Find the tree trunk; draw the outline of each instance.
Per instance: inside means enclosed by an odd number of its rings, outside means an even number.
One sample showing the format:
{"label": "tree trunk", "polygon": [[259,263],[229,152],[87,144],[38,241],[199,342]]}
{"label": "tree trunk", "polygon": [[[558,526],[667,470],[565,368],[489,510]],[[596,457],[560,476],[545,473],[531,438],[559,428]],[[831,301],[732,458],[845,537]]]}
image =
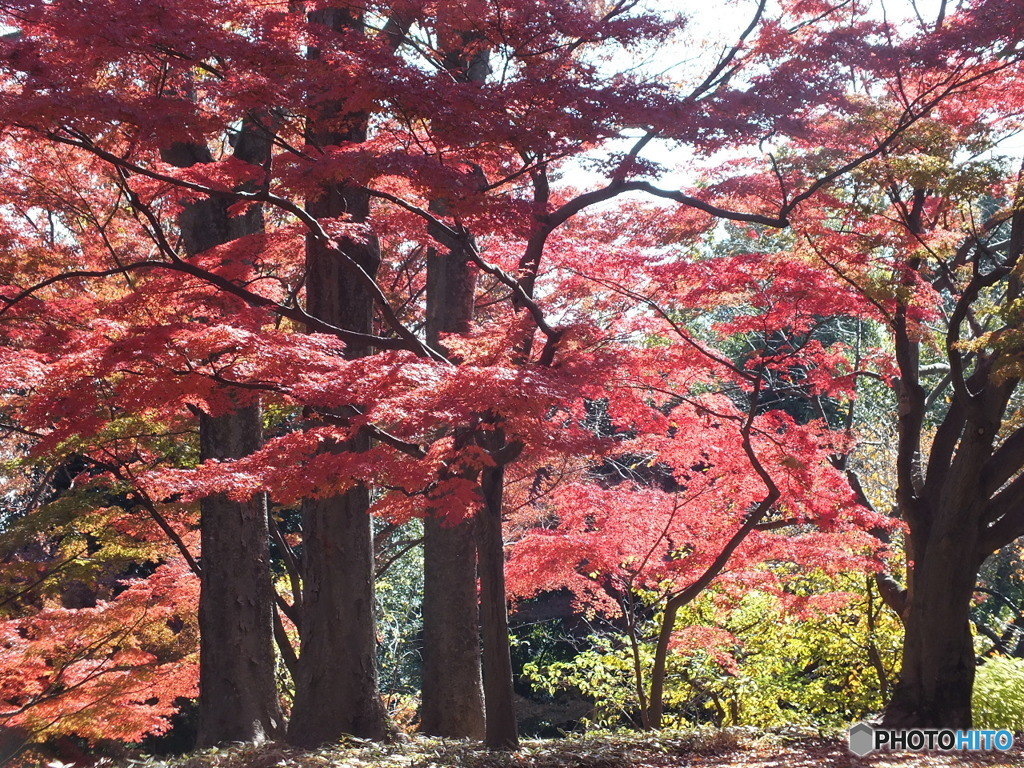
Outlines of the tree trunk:
{"label": "tree trunk", "polygon": [[[917,577],[920,582],[906,619],[901,676],[883,718],[885,726],[902,728],[935,727],[970,729],[972,721],[971,697],[975,671],[975,656],[969,618],[971,589],[950,590],[949,579],[936,575],[936,569],[919,568]],[[935,602],[928,606],[923,605],[924,595],[931,595]]]}
{"label": "tree trunk", "polygon": [[[978,555],[977,514],[971,509],[953,511],[943,504],[929,533],[912,536],[914,557],[903,620],[905,629],[901,674],[883,717],[885,726],[897,728],[943,728],[970,729],[972,722],[971,701],[976,662],[970,620],[970,609],[978,572],[984,557]],[[955,517],[959,525],[941,524],[945,518]]]}
{"label": "tree trunk", "polygon": [[504,570],[505,565],[502,529],[502,514],[504,471],[503,463],[499,462],[497,466],[484,469],[481,475],[481,491],[485,499],[476,519],[477,544],[480,573],[480,606],[483,641],[483,675],[486,717],[486,746],[492,749],[514,749],[518,747],[518,730],[515,710]]}
{"label": "tree trunk", "polygon": [[[311,749],[347,734],[379,741],[388,735],[387,715],[378,693],[373,581],[373,554],[370,528],[368,488],[359,487],[339,496],[303,502],[303,533],[304,597],[302,607],[302,636],[294,706],[287,739],[294,745]],[[364,446],[348,445],[353,450]]]}
{"label": "tree trunk", "polygon": [[[288,734],[289,743],[309,748],[339,739],[344,733],[367,739],[385,739],[389,731],[386,712],[378,691],[374,591],[374,560],[368,488],[359,486],[343,494],[323,499],[313,499],[303,502],[303,599],[301,613],[302,632],[294,708]],[[372,299],[355,278],[355,266],[311,240],[307,245],[307,301],[309,314],[346,329],[366,333],[372,332]],[[363,243],[347,240],[339,246],[370,275],[376,274],[380,255],[373,240]],[[339,193],[308,207],[317,217],[332,215],[321,208],[344,204],[346,195]],[[369,438],[360,436],[326,450],[364,451],[369,448]],[[369,349],[349,346],[347,356],[356,357],[370,353]]]}
{"label": "tree trunk", "polygon": [[[201,500],[201,587],[199,613],[200,639],[200,689],[197,746],[203,747],[225,742],[261,742],[278,734],[283,724],[275,676],[276,661],[273,634],[273,587],[269,561],[268,503],[264,493],[238,503],[221,494]],[[264,223],[259,207],[252,207],[244,216],[230,217],[226,200],[208,199],[184,207],[179,222],[184,250],[191,256],[243,236],[261,231]],[[238,459],[252,453],[262,445],[262,414],[258,403],[218,416],[200,415],[201,459]],[[235,143],[234,157],[258,165],[270,154],[269,139],[245,125]],[[213,161],[207,146],[176,144],[163,153],[165,160],[181,167]]]}
{"label": "tree trunk", "polygon": [[[378,740],[390,735],[387,714],[379,694],[376,648],[373,539],[369,513],[370,489],[360,485],[340,495],[303,501],[303,600],[301,610],[301,643],[294,705],[288,735],[289,743],[310,749],[346,735]],[[370,233],[365,240],[342,238],[331,247],[310,237],[306,246],[306,297],[308,313],[337,327],[368,334],[373,333],[373,298],[360,279],[359,269],[374,277],[380,265],[379,245]],[[319,120],[309,126],[308,141],[321,147],[366,139],[367,115],[355,114],[339,119],[344,105],[329,100],[319,106]],[[365,192],[340,183],[322,188],[321,194],[307,204],[307,211],[317,218],[345,217],[355,224],[368,220],[370,199]],[[362,29],[362,22],[354,10],[326,8],[310,13],[310,22],[338,31]],[[324,450],[361,452],[370,448],[369,437],[359,436]],[[372,348],[348,345],[345,356],[354,358],[372,354]],[[321,52],[311,47],[308,58],[317,59]]]}
{"label": "tree trunk", "polygon": [[[478,604],[475,531],[472,520],[452,527],[428,516],[424,532],[423,665],[421,729],[424,733],[445,737],[483,739],[486,731],[481,671],[480,616]],[[427,259],[426,339],[429,346],[440,350],[442,333],[467,333],[474,317],[476,271],[468,262],[463,243],[446,241],[444,233],[434,226],[429,234],[450,247],[448,254],[429,249]],[[445,70],[458,82],[483,84],[490,71],[488,47],[471,34],[457,28],[461,9],[443,5],[439,8],[438,32]],[[429,208],[436,214],[446,214],[445,201],[433,200]]]}
{"label": "tree trunk", "polygon": [[661,729],[664,711],[664,686],[667,674],[667,663],[669,649],[678,612],[685,602],[681,597],[675,596],[667,601],[658,635],[655,657],[651,673],[649,708],[643,720],[645,729]]}
{"label": "tree trunk", "polygon": [[[198,747],[203,747],[225,742],[260,742],[277,735],[282,723],[277,693],[273,639],[273,588],[270,578],[267,497],[262,493],[242,503],[219,494],[202,500],[202,568],[199,619],[201,633]],[[262,425],[259,405],[253,405],[221,417],[200,416],[202,459],[226,459],[243,457],[256,450],[262,442]]]}
{"label": "tree trunk", "polygon": [[[442,737],[484,739],[485,721],[481,671],[480,628],[477,586],[476,550],[474,526],[471,520],[451,527],[433,516],[424,520],[423,670],[422,687],[421,730],[425,733]],[[441,333],[467,331],[473,316],[476,274],[458,250],[443,255],[431,250],[427,259],[427,290],[426,333],[428,345],[439,349]]]}
{"label": "tree trunk", "polygon": [[426,518],[424,526],[423,665],[421,731],[431,735],[455,738],[483,739],[485,734],[484,702],[482,689],[479,612],[477,598],[476,550],[472,521],[449,527],[436,518]]}
{"label": "tree trunk", "polygon": [[[421,730],[428,734],[448,737],[483,739],[486,732],[484,698],[481,673],[480,616],[477,587],[477,550],[473,520],[452,527],[431,516],[424,522],[423,664]],[[468,262],[464,243],[447,238],[441,228],[432,225],[430,235],[450,249],[446,254],[431,248],[427,256],[426,340],[431,347],[442,350],[441,334],[469,331],[474,314],[476,271]],[[466,21],[463,8],[443,4],[438,8],[437,31],[443,66],[455,82],[483,84],[490,71],[488,47],[477,34],[460,28]],[[432,200],[430,210],[436,214],[447,214],[446,200]],[[502,551],[500,536],[500,497],[498,501],[498,552]]]}
{"label": "tree trunk", "polygon": [[628,618],[628,631],[633,669],[634,688],[640,708],[640,723],[642,730],[651,730],[650,714],[645,681],[644,682],[643,665],[640,650],[640,639],[637,632],[635,613]]}
{"label": "tree trunk", "polygon": [[[347,735],[380,740],[388,734],[387,716],[378,692],[374,592],[374,562],[368,488],[359,486],[343,494],[323,499],[306,500],[303,504],[303,598],[301,614],[302,632],[294,708],[288,738],[296,746],[313,747]],[[338,326],[366,333],[372,332],[372,300],[354,278],[355,266],[311,240],[307,246],[307,301],[310,314]],[[348,240],[341,247],[371,275],[375,273],[380,260],[375,242],[361,243]],[[364,451],[369,448],[369,438],[361,436],[327,450]],[[354,357],[365,355],[371,350],[349,346],[346,355]],[[329,215],[313,204],[309,209],[317,216]],[[334,206],[344,196],[334,196],[325,202]]]}

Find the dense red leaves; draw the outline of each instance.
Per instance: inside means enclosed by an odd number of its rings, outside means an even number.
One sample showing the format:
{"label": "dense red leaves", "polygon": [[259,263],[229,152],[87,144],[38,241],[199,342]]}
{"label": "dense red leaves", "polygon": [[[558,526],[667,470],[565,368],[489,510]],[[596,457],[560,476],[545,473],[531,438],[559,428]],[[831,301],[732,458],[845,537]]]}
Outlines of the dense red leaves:
{"label": "dense red leaves", "polygon": [[127,581],[119,595],[88,608],[46,607],[28,616],[0,621],[0,725],[27,732],[32,739],[72,734],[91,740],[110,739],[136,742],[146,735],[165,731],[181,697],[193,697],[198,694],[197,637],[194,621],[198,596],[198,580],[178,561],[159,567],[151,577]]}
{"label": "dense red leaves", "polygon": [[[510,589],[517,597],[528,597],[544,590],[569,589],[584,607],[615,615],[621,607],[617,601],[634,589],[670,594],[682,591],[706,571],[766,492],[763,484],[736,445],[740,440],[736,423],[694,418],[680,425],[675,438],[641,442],[661,449],[618,460],[617,472],[626,480],[611,487],[595,483],[570,482],[553,487],[534,507],[512,545],[509,572]],[[831,572],[870,567],[882,545],[865,530],[887,524],[885,519],[864,509],[855,500],[841,475],[829,466],[823,451],[830,449],[829,437],[815,429],[802,428],[775,411],[755,423],[759,437],[754,441],[764,465],[783,494],[769,523],[779,520],[789,525],[751,533],[733,556],[721,579],[744,588],[771,588],[779,577],[763,564],[787,562]],[[638,484],[647,474],[660,478],[661,489]]]}

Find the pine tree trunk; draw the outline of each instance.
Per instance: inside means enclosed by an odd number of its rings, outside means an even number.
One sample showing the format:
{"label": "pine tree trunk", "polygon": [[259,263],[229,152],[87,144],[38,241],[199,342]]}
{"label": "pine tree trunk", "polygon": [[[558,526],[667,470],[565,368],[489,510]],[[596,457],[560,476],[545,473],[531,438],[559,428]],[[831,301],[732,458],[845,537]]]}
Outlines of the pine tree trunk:
{"label": "pine tree trunk", "polygon": [[[475,534],[472,520],[453,526],[429,516],[424,522],[423,668],[421,719],[420,729],[425,733],[442,737],[483,739],[486,733],[482,684]],[[476,274],[458,250],[443,255],[432,251],[427,257],[427,296],[426,329],[427,343],[439,349],[442,333],[467,331],[473,316]]]}

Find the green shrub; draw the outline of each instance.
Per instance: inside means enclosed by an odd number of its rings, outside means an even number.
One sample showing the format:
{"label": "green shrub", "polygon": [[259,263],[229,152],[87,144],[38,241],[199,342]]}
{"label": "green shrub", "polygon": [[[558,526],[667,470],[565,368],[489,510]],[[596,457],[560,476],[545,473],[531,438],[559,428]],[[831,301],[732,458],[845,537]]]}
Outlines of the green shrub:
{"label": "green shrub", "polygon": [[[866,574],[828,575],[811,572],[789,574],[786,581],[790,595],[810,598],[842,592],[848,597],[820,603],[820,610],[786,611],[778,595],[752,590],[736,600],[722,602],[713,589],[679,612],[665,680],[663,725],[686,728],[698,724],[754,726],[764,728],[792,725],[837,728],[881,710],[900,661],[901,629],[898,617],[883,607]],[[536,658],[523,666],[523,677],[535,691],[553,695],[566,691],[588,698],[595,706],[583,724],[590,728],[613,728],[641,722],[633,655],[628,638],[613,626],[605,633],[591,638],[590,647],[567,659]],[[656,612],[636,631],[640,641],[638,651],[646,693],[661,614]]]}
{"label": "green shrub", "polygon": [[1018,732],[1024,732],[1024,659],[1000,657],[995,657],[988,660],[978,668],[973,693],[973,702],[974,724],[976,728],[991,729],[1007,729]]}

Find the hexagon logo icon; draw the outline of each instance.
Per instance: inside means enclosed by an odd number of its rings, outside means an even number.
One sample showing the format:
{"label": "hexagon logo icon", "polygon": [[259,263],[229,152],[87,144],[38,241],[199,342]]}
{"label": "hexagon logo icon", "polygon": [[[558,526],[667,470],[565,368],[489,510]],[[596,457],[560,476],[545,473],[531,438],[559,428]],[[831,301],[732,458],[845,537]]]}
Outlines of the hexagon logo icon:
{"label": "hexagon logo icon", "polygon": [[858,756],[864,756],[874,750],[874,729],[869,725],[865,723],[860,723],[850,728],[849,732],[848,743],[850,752]]}

